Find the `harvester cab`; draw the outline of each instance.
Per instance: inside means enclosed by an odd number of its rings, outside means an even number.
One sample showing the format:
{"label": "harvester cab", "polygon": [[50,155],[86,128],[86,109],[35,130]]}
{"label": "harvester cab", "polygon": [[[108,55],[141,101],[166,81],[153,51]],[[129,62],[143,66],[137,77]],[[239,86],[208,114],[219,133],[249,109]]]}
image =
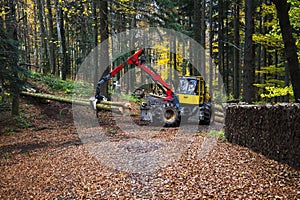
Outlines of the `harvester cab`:
{"label": "harvester cab", "polygon": [[204,78],[201,76],[183,76],[179,78],[179,84],[177,94],[181,107],[181,115],[184,120],[188,120],[190,118],[195,117],[199,120],[199,124],[209,125],[212,119],[212,107],[211,98],[207,90],[206,84]]}

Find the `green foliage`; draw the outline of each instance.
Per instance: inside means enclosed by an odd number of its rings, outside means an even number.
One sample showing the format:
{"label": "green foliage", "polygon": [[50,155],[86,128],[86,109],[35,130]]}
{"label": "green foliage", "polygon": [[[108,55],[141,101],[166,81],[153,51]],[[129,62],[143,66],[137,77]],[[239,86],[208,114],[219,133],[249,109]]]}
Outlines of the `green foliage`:
{"label": "green foliage", "polygon": [[[277,64],[273,65],[266,66],[255,72],[264,77],[263,83],[255,84],[253,85],[258,88],[258,95],[266,101],[269,102],[275,97],[287,96],[288,95],[293,99],[293,91],[291,85],[287,86],[284,77],[286,76],[285,67],[284,46],[281,31],[277,17],[277,13],[274,4],[268,5],[262,4],[260,12],[262,17],[264,17],[263,24],[257,24],[257,29],[261,25],[265,26],[266,33],[258,33],[253,35],[253,39],[255,43],[263,46],[266,50],[269,55],[273,55],[268,59],[272,59],[271,64],[276,62]],[[289,16],[291,24],[295,31],[300,29],[300,24],[299,20],[300,16],[300,1],[296,0],[288,0],[289,6],[290,4]],[[300,47],[300,34],[293,34],[296,41],[296,46]]]}
{"label": "green foliage", "polygon": [[[289,11],[290,19],[292,25],[295,30],[299,30],[300,28],[300,20],[299,22],[300,16],[300,1],[298,0],[289,0],[288,2],[290,3],[291,7]],[[298,38],[299,40],[299,36],[298,34]]]}
{"label": "green foliage", "polygon": [[120,97],[125,100],[132,102],[136,102],[139,103],[142,101],[140,99],[132,95],[127,95],[123,93],[121,93]]}
{"label": "green foliage", "polygon": [[116,127],[111,127],[109,128],[108,128],[107,132],[112,135],[118,134],[117,133],[119,129]]}
{"label": "green foliage", "polygon": [[273,32],[266,34],[253,34],[253,39],[254,43],[259,44],[261,44],[272,48],[282,49],[283,47],[283,43],[281,35],[276,34],[278,33],[271,33]]}
{"label": "green foliage", "polygon": [[[0,76],[1,86],[3,90],[4,95],[0,97],[2,103],[7,99],[2,99],[7,97],[8,100],[12,100],[15,104],[12,110],[12,114],[17,114],[18,110],[17,100],[19,96],[21,89],[25,83],[28,75],[28,71],[24,68],[18,64],[19,54],[20,53],[19,48],[19,43],[16,39],[12,38],[10,31],[5,29],[5,27],[0,27],[0,50],[1,48],[0,55],[0,65],[1,63],[0,72]],[[7,27],[10,22],[6,22]],[[0,22],[2,20],[0,17]]]}
{"label": "green foliage", "polygon": [[291,85],[290,86],[282,87],[284,88],[280,87],[273,87],[275,86],[266,87],[264,88],[266,92],[267,93],[263,93],[259,95],[263,98],[269,98],[269,99],[271,98],[283,96],[289,95],[293,96],[293,89]]}
{"label": "green foliage", "polygon": [[32,117],[26,114],[21,114],[17,116],[16,121],[16,126],[19,128],[23,129],[27,128],[32,127],[32,123],[30,121],[34,120],[33,119]]}
{"label": "green foliage", "polygon": [[86,83],[79,82],[75,82],[71,80],[61,80],[61,79],[50,74],[48,75],[44,75],[40,73],[32,72],[30,78],[34,81],[38,83],[45,84],[51,91],[56,92],[60,92],[66,94],[72,94],[77,96],[78,97],[86,96],[90,96],[91,92],[92,92],[93,88],[92,86]]}
{"label": "green foliage", "polygon": [[266,67],[262,67],[261,70],[256,70],[256,73],[271,75],[274,75],[275,74],[279,76],[284,76],[285,74],[285,69],[283,65],[285,64],[283,62],[277,65],[278,66],[272,65]]}
{"label": "green foliage", "polygon": [[16,133],[16,130],[13,128],[7,128],[6,131],[6,135],[9,135],[13,133]]}
{"label": "green foliage", "polygon": [[258,88],[258,95],[266,101],[269,102],[272,98],[277,97],[286,96],[288,95],[292,97],[294,96],[293,89],[291,85],[290,86],[286,86],[284,80],[277,78],[278,79],[272,78],[276,76],[279,77],[284,77],[285,75],[284,61],[276,66],[274,65],[269,65],[271,66],[264,67],[260,70],[257,70],[256,73],[259,74],[265,75],[266,79],[265,81],[264,79],[264,83],[258,83],[253,85]]}
{"label": "green foliage", "polygon": [[286,86],[283,80],[274,79],[270,79],[266,81],[264,82],[266,83],[258,84],[254,84],[254,86],[258,88],[258,95],[266,101],[268,102],[273,99],[271,98],[277,97],[281,97],[289,95],[291,97],[295,96],[294,95],[292,85]]}
{"label": "green foliage", "polygon": [[209,136],[217,137],[220,141],[224,142],[226,139],[225,134],[223,130],[218,131],[214,130],[212,130],[208,133],[208,137]]}
{"label": "green foliage", "polygon": [[38,82],[43,83],[49,87],[52,91],[59,92],[57,91],[62,92],[66,94],[70,94],[71,93],[73,88],[74,88],[74,84],[72,81],[68,81],[62,80],[52,75],[44,75],[40,73],[38,73],[32,72],[30,78]]}
{"label": "green foliage", "polygon": [[73,87],[72,94],[77,97],[89,97],[92,95],[90,94],[94,94],[95,90],[94,92],[94,86],[90,84],[82,82],[75,81],[74,83],[73,81]]}

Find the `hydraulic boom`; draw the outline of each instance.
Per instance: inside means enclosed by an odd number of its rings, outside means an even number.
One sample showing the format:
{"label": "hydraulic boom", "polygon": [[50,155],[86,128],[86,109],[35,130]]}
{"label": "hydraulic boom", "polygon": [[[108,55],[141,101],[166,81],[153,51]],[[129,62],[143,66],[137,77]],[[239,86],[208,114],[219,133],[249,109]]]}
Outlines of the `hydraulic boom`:
{"label": "hydraulic boom", "polygon": [[100,95],[100,86],[106,82],[120,72],[125,66],[130,65],[134,65],[138,67],[143,71],[149,75],[154,82],[159,83],[164,90],[165,96],[162,102],[159,98],[154,97],[148,98],[148,103],[141,105],[141,120],[158,121],[163,121],[165,126],[178,126],[180,123],[180,106],[178,98],[171,88],[169,84],[168,84],[154,71],[144,65],[140,59],[141,55],[144,53],[144,49],[140,49],[130,57],[123,63],[118,66],[114,69],[108,74],[102,77],[97,84],[96,92],[95,96],[90,98],[92,104],[94,109],[96,110],[96,104],[102,100],[103,100],[103,96]]}

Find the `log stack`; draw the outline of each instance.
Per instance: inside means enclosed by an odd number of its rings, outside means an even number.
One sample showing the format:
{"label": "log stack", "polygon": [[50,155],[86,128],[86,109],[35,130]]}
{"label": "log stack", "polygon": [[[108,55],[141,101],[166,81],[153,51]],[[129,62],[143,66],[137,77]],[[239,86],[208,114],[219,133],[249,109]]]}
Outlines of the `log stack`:
{"label": "log stack", "polygon": [[223,105],[221,104],[215,104],[214,107],[214,113],[213,118],[214,116],[214,122],[218,124],[224,124],[225,114],[225,110]]}
{"label": "log stack", "polygon": [[225,129],[225,134],[228,141],[237,144],[247,147],[257,152],[261,153],[270,158],[290,165],[300,170],[300,104],[289,104],[267,105],[243,105],[235,104],[233,105],[228,105],[226,110]]}

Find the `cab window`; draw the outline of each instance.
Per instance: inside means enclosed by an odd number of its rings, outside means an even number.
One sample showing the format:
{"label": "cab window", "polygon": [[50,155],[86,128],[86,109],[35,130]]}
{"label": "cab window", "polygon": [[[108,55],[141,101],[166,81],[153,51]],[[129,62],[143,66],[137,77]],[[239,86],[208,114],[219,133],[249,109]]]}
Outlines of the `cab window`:
{"label": "cab window", "polygon": [[183,94],[191,94],[193,95],[198,93],[197,90],[197,80],[195,79],[184,79],[180,80],[180,81],[178,93]]}

